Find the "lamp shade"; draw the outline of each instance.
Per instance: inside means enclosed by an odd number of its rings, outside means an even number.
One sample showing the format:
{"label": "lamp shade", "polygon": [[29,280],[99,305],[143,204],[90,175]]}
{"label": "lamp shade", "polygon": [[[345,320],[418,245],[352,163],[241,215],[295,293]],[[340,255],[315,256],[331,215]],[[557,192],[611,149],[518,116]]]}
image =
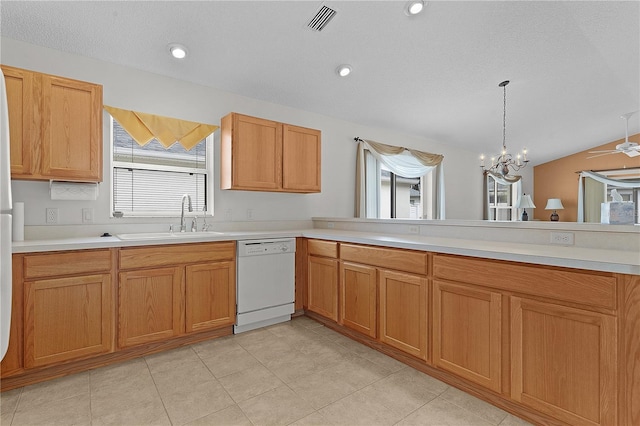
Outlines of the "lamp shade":
{"label": "lamp shade", "polygon": [[516,207],[517,208],[534,208],[536,207],[533,202],[530,195],[524,194],[518,201]]}
{"label": "lamp shade", "polygon": [[547,210],[559,210],[564,209],[564,207],[560,199],[556,198],[550,198],[552,199],[548,199],[547,204],[545,208]]}

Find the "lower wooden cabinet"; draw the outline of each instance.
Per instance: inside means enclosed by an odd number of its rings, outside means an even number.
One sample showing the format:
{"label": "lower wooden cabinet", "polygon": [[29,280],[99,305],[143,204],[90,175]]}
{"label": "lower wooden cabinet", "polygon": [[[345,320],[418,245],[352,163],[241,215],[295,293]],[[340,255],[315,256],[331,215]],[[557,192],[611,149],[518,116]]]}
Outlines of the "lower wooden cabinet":
{"label": "lower wooden cabinet", "polygon": [[377,272],[375,267],[344,262],[340,262],[340,323],[349,328],[367,335],[374,338],[377,336]]}
{"label": "lower wooden cabinet", "polygon": [[46,365],[95,354],[112,351],[112,310],[111,273],[93,275],[33,280],[24,282],[25,301],[24,308],[24,366],[28,368]]}
{"label": "lower wooden cabinet", "polygon": [[336,323],[338,320],[338,261],[335,259],[312,256],[308,257],[308,304],[307,309],[318,314],[330,319]]}
{"label": "lower wooden cabinet", "polygon": [[614,316],[511,296],[511,397],[518,402],[573,425],[616,425],[617,390],[616,375],[616,321]]}
{"label": "lower wooden cabinet", "polygon": [[472,286],[454,284],[435,280],[433,287],[434,310],[433,333],[434,365],[497,392],[501,392],[502,334],[502,297],[500,293]]}
{"label": "lower wooden cabinet", "polygon": [[128,271],[119,273],[119,297],[118,310],[119,314],[118,329],[118,340],[120,348],[167,339],[182,334],[184,329],[184,289],[183,267],[168,267],[164,268]]}
{"label": "lower wooden cabinet", "polygon": [[123,248],[119,252],[120,275],[119,284],[119,310],[118,341],[121,348],[165,340],[182,335],[234,325],[236,312],[235,253],[235,242],[221,242]]}
{"label": "lower wooden cabinet", "polygon": [[379,335],[380,341],[394,347],[423,360],[427,360],[427,330],[428,282],[425,277],[395,271],[379,270],[379,292],[380,296],[379,305]]}
{"label": "lower wooden cabinet", "polygon": [[190,265],[185,268],[186,276],[185,299],[186,332],[196,332],[235,324],[236,308],[235,262],[231,261],[202,264]]}

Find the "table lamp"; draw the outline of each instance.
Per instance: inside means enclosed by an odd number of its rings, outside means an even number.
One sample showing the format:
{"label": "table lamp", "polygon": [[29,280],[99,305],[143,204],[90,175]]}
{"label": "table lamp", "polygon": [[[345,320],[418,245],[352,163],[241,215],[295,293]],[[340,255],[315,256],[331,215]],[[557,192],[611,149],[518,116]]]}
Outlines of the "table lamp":
{"label": "table lamp", "polygon": [[528,215],[526,211],[526,208],[535,208],[535,206],[532,200],[531,199],[530,195],[524,194],[523,195],[518,201],[516,205],[517,208],[523,208],[523,211],[521,219],[523,221],[528,221]]}
{"label": "table lamp", "polygon": [[553,212],[550,217],[551,222],[552,221],[559,221],[559,215],[557,214],[557,210],[559,210],[564,209],[563,205],[560,199],[556,198],[550,198],[552,199],[548,199],[547,204],[545,208],[545,210],[553,210]]}

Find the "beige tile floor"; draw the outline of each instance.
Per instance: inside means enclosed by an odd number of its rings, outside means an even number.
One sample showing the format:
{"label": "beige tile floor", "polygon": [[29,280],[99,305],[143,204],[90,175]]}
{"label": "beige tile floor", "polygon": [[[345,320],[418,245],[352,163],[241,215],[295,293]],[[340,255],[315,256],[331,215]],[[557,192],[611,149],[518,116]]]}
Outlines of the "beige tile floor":
{"label": "beige tile floor", "polygon": [[528,423],[339,334],[306,317],[300,317],[289,322],[237,335],[225,337],[122,363],[2,393],[0,397],[0,425],[309,425],[487,425],[516,426]]}

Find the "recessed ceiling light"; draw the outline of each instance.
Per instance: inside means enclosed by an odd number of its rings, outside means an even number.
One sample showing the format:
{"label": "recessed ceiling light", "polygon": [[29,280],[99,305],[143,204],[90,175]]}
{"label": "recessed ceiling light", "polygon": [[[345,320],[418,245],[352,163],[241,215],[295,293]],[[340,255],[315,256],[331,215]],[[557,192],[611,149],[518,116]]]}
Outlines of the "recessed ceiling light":
{"label": "recessed ceiling light", "polygon": [[350,65],[344,64],[337,67],[336,72],[340,77],[345,77],[349,75],[352,71],[352,67]]}
{"label": "recessed ceiling light", "polygon": [[406,4],[405,9],[405,13],[407,16],[411,16],[419,14],[423,9],[425,5],[424,1],[420,0],[418,1],[410,1]]}
{"label": "recessed ceiling light", "polygon": [[180,44],[175,43],[171,43],[170,45],[169,43],[169,50],[172,56],[177,59],[181,59],[185,58],[187,54],[187,50],[186,47]]}

